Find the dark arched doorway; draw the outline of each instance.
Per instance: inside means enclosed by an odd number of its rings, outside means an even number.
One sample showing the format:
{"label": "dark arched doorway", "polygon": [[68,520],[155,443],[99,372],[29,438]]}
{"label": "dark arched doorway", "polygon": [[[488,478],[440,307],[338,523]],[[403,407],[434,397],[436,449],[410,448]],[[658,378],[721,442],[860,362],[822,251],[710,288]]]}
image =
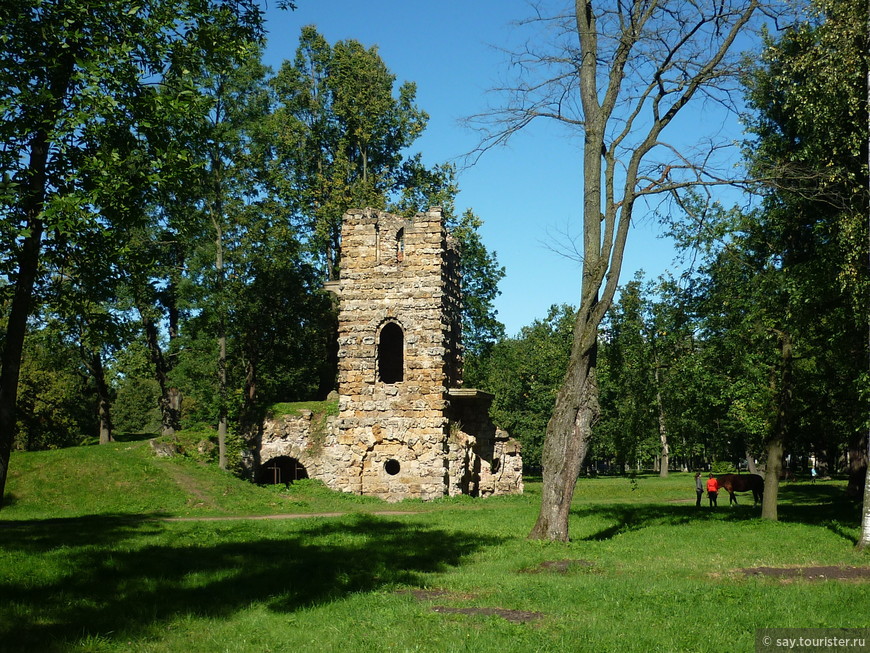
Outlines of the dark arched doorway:
{"label": "dark arched doorway", "polygon": [[378,363],[378,377],[381,382],[391,384],[403,381],[404,365],[404,334],[402,329],[397,323],[389,322],[382,327],[380,334],[377,353]]}
{"label": "dark arched doorway", "polygon": [[275,484],[283,484],[288,485],[297,480],[308,478],[308,473],[304,466],[296,458],[285,456],[280,456],[270,460],[261,467],[259,478],[259,483],[268,485]]}

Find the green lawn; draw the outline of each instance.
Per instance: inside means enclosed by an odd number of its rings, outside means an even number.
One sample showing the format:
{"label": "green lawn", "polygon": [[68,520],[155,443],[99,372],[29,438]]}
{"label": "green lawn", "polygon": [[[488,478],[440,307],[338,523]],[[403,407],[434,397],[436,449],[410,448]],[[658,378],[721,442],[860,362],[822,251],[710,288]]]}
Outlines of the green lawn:
{"label": "green lawn", "polygon": [[[869,566],[870,558],[854,551],[860,507],[842,501],[842,482],[792,483],[782,487],[779,524],[759,520],[748,496],[738,508],[695,509],[692,476],[581,479],[576,494],[569,545],[525,540],[536,515],[540,485],[528,481],[526,496],[475,500],[464,498],[394,504],[331,493],[311,481],[287,488],[259,488],[196,463],[152,458],[145,442],[13,455],[7,507],[0,511],[0,651],[500,651],[753,651],[756,629],[777,627],[870,627],[870,583],[863,581],[815,581],[747,576],[743,568],[818,565]],[[340,511],[344,516],[254,520],[166,521],[168,517],[227,517]],[[372,514],[396,510],[413,514]]]}

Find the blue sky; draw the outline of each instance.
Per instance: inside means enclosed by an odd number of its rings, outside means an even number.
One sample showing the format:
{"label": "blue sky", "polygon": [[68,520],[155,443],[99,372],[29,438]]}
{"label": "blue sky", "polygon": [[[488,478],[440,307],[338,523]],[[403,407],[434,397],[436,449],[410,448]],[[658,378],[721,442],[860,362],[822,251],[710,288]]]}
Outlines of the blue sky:
{"label": "blue sky", "polygon": [[[507,56],[497,49],[516,45],[523,35],[512,23],[530,15],[526,0],[371,0],[364,2],[345,0],[298,0],[298,9],[290,13],[271,6],[266,17],[270,37],[265,62],[276,69],[284,59],[293,59],[301,27],[313,23],[329,42],[353,38],[368,47],[376,45],[384,62],[399,82],[410,81],[417,83],[417,105],[431,115],[426,133],[412,147],[430,165],[456,159],[476,146],[478,135],[458,123],[461,118],[482,112],[499,100],[488,91],[508,74]],[[474,166],[460,171],[457,210],[473,209],[484,222],[481,232],[484,242],[507,270],[496,305],[499,317],[511,336],[537,318],[543,318],[551,304],[579,303],[580,263],[552,251],[565,232],[579,234],[581,186],[579,138],[555,125],[541,122],[516,135],[508,146],[489,151]],[[621,279],[628,282],[640,268],[652,279],[673,268],[674,251],[670,243],[657,237],[657,221],[641,213],[630,237]]]}

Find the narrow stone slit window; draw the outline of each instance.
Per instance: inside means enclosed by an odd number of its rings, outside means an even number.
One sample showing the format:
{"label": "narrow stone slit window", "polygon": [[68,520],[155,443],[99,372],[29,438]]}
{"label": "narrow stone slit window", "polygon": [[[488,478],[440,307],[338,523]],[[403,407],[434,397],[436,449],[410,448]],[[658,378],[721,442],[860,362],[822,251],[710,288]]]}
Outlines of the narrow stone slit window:
{"label": "narrow stone slit window", "polygon": [[404,231],[404,227],[398,230],[396,237],[396,241],[397,261],[402,262],[404,258],[405,243],[404,240],[405,236]]}
{"label": "narrow stone slit window", "polygon": [[381,382],[391,384],[403,381],[404,365],[404,335],[400,326],[393,322],[389,322],[381,330],[378,345],[378,375]]}

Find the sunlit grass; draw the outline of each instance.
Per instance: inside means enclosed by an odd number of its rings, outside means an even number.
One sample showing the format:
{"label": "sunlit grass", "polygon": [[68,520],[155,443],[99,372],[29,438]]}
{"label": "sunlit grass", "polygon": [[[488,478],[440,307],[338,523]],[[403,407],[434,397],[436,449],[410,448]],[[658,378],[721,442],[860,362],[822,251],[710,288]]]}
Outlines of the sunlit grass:
{"label": "sunlit grass", "polygon": [[[695,509],[692,476],[580,479],[571,516],[571,543],[546,543],[525,539],[537,514],[541,486],[530,480],[525,496],[391,503],[332,493],[314,481],[278,488],[257,487],[207,466],[153,458],[146,443],[119,444],[13,456],[9,490],[12,500],[0,515],[0,651],[526,651],[753,651],[755,630],[770,627],[870,627],[870,585],[862,581],[788,581],[744,575],[746,567],[820,565],[859,566],[870,564],[865,554],[855,552],[859,507],[842,499],[843,482],[785,484],[781,492],[780,523],[761,521],[749,498],[736,508]],[[165,521],[164,517],[240,516],[341,511],[342,517],[269,520]],[[536,616],[517,623],[491,612],[495,609]],[[482,610],[476,614],[433,611],[437,608]],[[386,510],[413,513],[378,516],[364,513]],[[410,595],[412,589],[438,590],[435,594]],[[540,565],[567,560],[576,562],[558,567]]]}

